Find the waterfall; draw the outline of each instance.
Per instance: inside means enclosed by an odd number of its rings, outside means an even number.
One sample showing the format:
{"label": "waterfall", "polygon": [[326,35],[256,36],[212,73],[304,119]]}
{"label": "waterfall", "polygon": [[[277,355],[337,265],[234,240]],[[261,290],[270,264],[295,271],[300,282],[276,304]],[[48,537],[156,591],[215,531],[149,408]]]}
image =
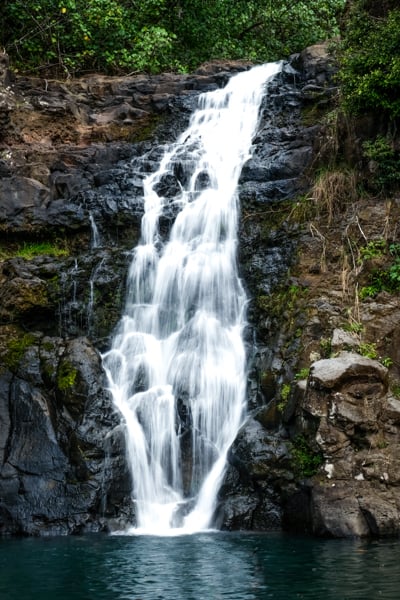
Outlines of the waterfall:
{"label": "waterfall", "polygon": [[[132,471],[137,518],[136,532],[167,535],[199,531],[211,527],[217,494],[224,474],[227,452],[236,436],[245,414],[245,351],[242,339],[246,298],[236,267],[238,205],[237,186],[242,167],[250,156],[252,140],[257,127],[259,108],[266,84],[281,68],[279,62],[256,67],[231,78],[226,87],[200,96],[199,107],[192,117],[188,128],[173,145],[167,148],[157,171],[144,180],[144,210],[140,244],[135,248],[128,276],[128,287],[125,313],[117,329],[111,349],[102,357],[114,400],[126,423],[128,453]],[[162,241],[158,227],[159,218],[164,208],[172,205],[179,211],[167,242]],[[180,191],[173,199],[158,195],[163,178],[172,175],[178,180]]]}
{"label": "waterfall", "polygon": [[89,212],[89,218],[91,229],[91,249],[95,249],[101,246],[101,241],[100,236],[97,225],[93,216],[91,212]]}
{"label": "waterfall", "polygon": [[89,336],[92,333],[94,316],[95,294],[95,284],[96,278],[104,263],[104,256],[97,265],[93,269],[89,281],[89,297],[87,307],[87,332]]}

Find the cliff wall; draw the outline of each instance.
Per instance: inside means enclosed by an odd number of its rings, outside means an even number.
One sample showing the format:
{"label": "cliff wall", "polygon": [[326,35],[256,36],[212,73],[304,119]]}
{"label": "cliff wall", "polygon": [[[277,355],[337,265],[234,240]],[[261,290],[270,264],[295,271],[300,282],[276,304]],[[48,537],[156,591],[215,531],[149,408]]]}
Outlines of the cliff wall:
{"label": "cliff wall", "polygon": [[[310,531],[320,535],[384,535],[399,532],[397,452],[400,403],[396,395],[399,363],[399,303],[397,295],[383,290],[360,301],[359,288],[368,286],[373,260],[385,268],[386,254],[364,260],[361,249],[371,242],[397,243],[398,200],[394,197],[383,200],[358,196],[355,183],[357,136],[335,117],[334,66],[324,46],[316,46],[293,58],[273,84],[264,103],[252,157],[243,170],[240,186],[241,215],[239,256],[241,273],[249,294],[248,325],[246,334],[249,362],[248,400],[249,418],[230,452],[230,463],[221,492],[217,520],[222,528],[263,530],[280,527]],[[196,74],[112,78],[96,76],[62,82],[25,78],[12,79],[4,57],[0,97],[0,534],[38,535],[111,530],[134,520],[130,475],[125,458],[123,426],[107,391],[100,353],[107,349],[124,301],[126,271],[131,251],[138,239],[142,212],[142,179],[156,167],[166,143],[185,127],[200,93],[224,85],[230,76],[249,64],[218,62],[203,66]],[[339,143],[349,162],[323,195],[314,185],[315,171],[336,155]],[[179,184],[172,173],[160,184],[166,197]],[[163,215],[161,233],[166,236],[174,216],[173,209]]]}

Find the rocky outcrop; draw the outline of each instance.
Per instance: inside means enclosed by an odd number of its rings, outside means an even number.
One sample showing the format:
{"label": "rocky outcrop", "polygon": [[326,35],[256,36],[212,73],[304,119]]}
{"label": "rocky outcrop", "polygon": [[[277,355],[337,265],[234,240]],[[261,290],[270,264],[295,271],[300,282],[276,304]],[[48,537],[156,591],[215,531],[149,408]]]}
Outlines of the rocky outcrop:
{"label": "rocky outcrop", "polygon": [[0,482],[0,534],[16,534],[33,535],[77,533],[84,531],[95,531],[116,526],[132,516],[129,496],[130,478],[124,459],[124,437],[120,425],[120,419],[113,408],[105,386],[99,355],[87,338],[77,338],[69,342],[37,333],[25,334],[10,326],[1,328],[2,345],[8,342],[8,350],[2,353],[2,369],[0,375]]}
{"label": "rocky outcrop", "polygon": [[[231,529],[251,528],[261,530],[278,527],[333,537],[397,535],[399,526],[396,476],[386,477],[398,471],[397,454],[398,426],[388,412],[388,406],[397,406],[399,367],[397,340],[399,333],[399,294],[383,291],[360,301],[360,290],[367,286],[371,272],[384,272],[388,267],[383,257],[364,262],[361,249],[370,241],[385,244],[383,237],[396,244],[400,203],[394,198],[380,204],[376,199],[358,198],[354,191],[354,173],[332,168],[332,179],[326,178],[327,196],[320,202],[318,187],[286,204],[284,195],[277,203],[260,194],[257,199],[265,205],[257,211],[257,203],[242,214],[241,253],[244,278],[250,290],[248,343],[252,360],[249,378],[250,415],[232,448],[225,483],[221,490],[221,526]],[[324,155],[329,163],[339,147],[347,157],[354,141],[340,124],[324,126],[318,118],[327,108],[330,120],[329,99],[335,96],[322,46],[305,51],[296,64],[309,79],[298,82],[289,130],[303,124],[314,144],[310,149],[312,164],[319,164]],[[316,406],[309,410],[313,379],[303,381],[314,362],[319,373],[344,367],[336,357],[341,350],[358,354],[347,357],[353,376],[345,370],[344,390],[357,394],[357,401],[345,394],[336,396],[338,413],[333,417],[319,396],[316,405],[328,410],[328,417],[319,415]],[[362,369],[365,360],[369,374],[365,379]],[[293,99],[288,93],[288,112]],[[295,117],[297,109],[302,114],[298,122]],[[333,363],[317,362],[328,357]],[[388,373],[377,359],[389,366]],[[375,359],[362,358],[359,352]]]}
{"label": "rocky outcrop", "polygon": [[[158,166],[165,144],[184,129],[200,93],[223,85],[232,74],[249,66],[243,63],[211,63],[192,75],[137,76],[114,78],[95,76],[62,82],[11,77],[5,62],[0,87],[0,308],[0,534],[40,535],[114,529],[134,520],[130,477],[125,458],[123,427],[106,388],[100,353],[106,350],[124,303],[126,270],[140,233],[143,179]],[[331,76],[335,68],[322,44],[295,56],[271,85],[262,107],[259,133],[254,141],[253,155],[242,171],[239,190],[241,209],[239,256],[242,278],[249,293],[248,326],[245,334],[249,359],[248,418],[231,449],[216,519],[222,528],[265,530],[283,527],[329,536],[386,535],[398,532],[397,471],[398,399],[388,387],[387,370],[375,360],[360,357],[360,334],[342,329],[355,294],[349,291],[363,269],[340,267],[338,243],[353,226],[365,235],[370,220],[379,229],[380,207],[363,205],[353,222],[340,204],[337,230],[324,212],[326,227],[317,221],[304,229],[298,215],[325,132],[321,120],[336,93]],[[360,313],[368,342],[379,338],[378,354],[394,358],[391,374],[397,369],[400,307],[396,298],[383,294],[365,302]],[[158,183],[166,199],[179,184],[179,166]],[[161,218],[161,236],[167,235],[176,213],[170,206]],[[308,381],[298,381],[298,370],[313,363]],[[24,251],[44,243],[45,249],[28,256]],[[352,351],[328,360],[330,352]]]}
{"label": "rocky outcrop", "polygon": [[[318,473],[288,500],[285,511],[286,523],[291,526],[301,527],[315,534],[334,537],[398,535],[400,530],[399,445],[398,429],[400,404],[388,391],[388,370],[378,362],[350,352],[341,352],[337,358],[320,360],[312,365],[304,395],[298,404],[294,425],[300,431],[313,439],[323,460]],[[303,507],[299,514],[299,505]]]}
{"label": "rocky outcrop", "polygon": [[[0,92],[0,111],[4,115],[1,142],[0,181],[0,535],[47,535],[116,529],[135,519],[131,496],[131,477],[127,466],[123,428],[108,391],[99,352],[109,347],[111,331],[119,318],[124,300],[126,271],[132,249],[138,241],[142,213],[142,180],[160,161],[164,141],[176,138],[176,130],[185,126],[198,93],[223,85],[231,74],[247,66],[239,63],[216,63],[191,76],[139,76],[124,78],[93,77],[78,81],[60,82],[19,78],[12,82],[6,67]],[[172,212],[162,218],[162,233],[166,233],[174,216]],[[174,181],[164,181],[165,195]]]}
{"label": "rocky outcrop", "polygon": [[223,517],[220,517],[225,528],[265,530],[283,527],[289,530],[328,537],[378,537],[398,535],[400,530],[399,445],[399,402],[388,391],[388,370],[378,361],[366,358],[356,353],[344,351],[334,358],[319,360],[312,365],[307,381],[299,382],[283,414],[284,429],[277,427],[277,416],[271,405],[248,420],[233,446],[229,459],[229,467],[224,486],[221,491]]}
{"label": "rocky outcrop", "polygon": [[[197,74],[183,76],[170,74],[156,76],[140,75],[119,78],[115,77],[95,76],[62,82],[20,77],[9,86],[11,77],[6,67],[1,88],[0,111],[7,117],[2,127],[2,148],[0,164],[0,198],[0,230],[6,233],[31,235],[48,234],[50,228],[56,233],[61,227],[73,231],[90,229],[90,213],[109,228],[124,222],[137,224],[138,217],[137,198],[141,193],[141,178],[139,174],[133,178],[126,168],[129,161],[148,154],[147,160],[143,160],[142,170],[148,172],[158,158],[147,141],[155,137],[155,129],[159,141],[170,138],[174,113],[187,119],[193,105],[191,102],[198,94],[224,85],[232,74],[248,67],[245,63],[216,62],[201,68]],[[167,116],[169,124],[165,131],[160,124]]]}

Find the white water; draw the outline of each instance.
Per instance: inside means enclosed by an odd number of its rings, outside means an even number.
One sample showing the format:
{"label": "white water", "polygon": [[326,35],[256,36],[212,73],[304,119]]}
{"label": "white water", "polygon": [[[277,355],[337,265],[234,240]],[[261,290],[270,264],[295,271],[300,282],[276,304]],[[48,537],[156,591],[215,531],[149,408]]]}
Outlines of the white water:
{"label": "white water", "polygon": [[[169,535],[199,531],[210,527],[225,467],[227,451],[235,438],[245,414],[245,351],[241,336],[245,320],[246,297],[238,276],[236,262],[237,234],[237,185],[242,167],[250,156],[252,140],[257,127],[259,107],[267,82],[281,69],[280,64],[275,63],[254,68],[231,79],[225,89],[204,94],[188,128],[166,152],[157,171],[144,181],[145,212],[142,221],[142,241],[135,250],[129,274],[126,310],[114,339],[112,348],[103,358],[114,400],[126,422],[128,450],[131,463],[137,512],[137,533]],[[157,223],[167,202],[174,202],[180,209],[167,243],[162,245]],[[169,173],[179,173],[181,192],[173,200],[160,197],[155,190],[162,177]],[[185,422],[189,420],[191,433],[186,432]]]}
{"label": "white water", "polygon": [[101,240],[97,225],[93,216],[91,212],[89,212],[89,219],[91,227],[91,249],[95,249],[102,245],[101,244]]}
{"label": "white water", "polygon": [[91,276],[89,280],[89,298],[87,306],[87,330],[89,336],[92,333],[92,329],[94,317],[95,292],[95,282],[99,272],[103,265],[104,261],[104,256],[100,261],[94,268],[92,271]]}

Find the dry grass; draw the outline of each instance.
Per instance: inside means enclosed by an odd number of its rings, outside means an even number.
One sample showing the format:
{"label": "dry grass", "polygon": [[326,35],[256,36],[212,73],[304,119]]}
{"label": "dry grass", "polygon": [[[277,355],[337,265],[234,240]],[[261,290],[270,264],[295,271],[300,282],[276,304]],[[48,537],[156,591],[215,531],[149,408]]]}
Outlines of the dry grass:
{"label": "dry grass", "polygon": [[315,183],[312,190],[312,197],[316,206],[318,217],[326,217],[327,221],[327,225],[331,225],[335,218],[350,204],[357,200],[357,180],[356,175],[353,171],[345,170],[335,170],[333,171],[326,171],[320,174]]}

